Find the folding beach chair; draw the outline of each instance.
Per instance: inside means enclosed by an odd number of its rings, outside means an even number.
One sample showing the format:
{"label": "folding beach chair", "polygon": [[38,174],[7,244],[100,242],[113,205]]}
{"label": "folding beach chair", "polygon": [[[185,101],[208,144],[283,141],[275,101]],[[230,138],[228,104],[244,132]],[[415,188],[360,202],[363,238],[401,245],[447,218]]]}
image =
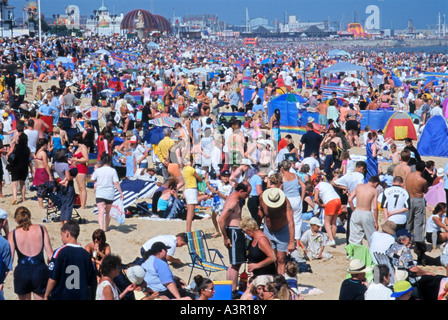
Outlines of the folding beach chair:
{"label": "folding beach chair", "polygon": [[[223,259],[223,255],[216,249],[209,249],[206,241],[205,236],[202,230],[197,230],[195,231],[187,232],[187,244],[192,262],[189,266],[191,267],[191,270],[189,278],[188,283],[190,283],[191,278],[194,268],[202,269],[205,273],[207,277],[213,272],[227,270],[228,266],[225,266]],[[218,256],[221,263],[214,261]],[[212,260],[212,252],[214,252]]]}
{"label": "folding beach chair", "polygon": [[386,254],[378,252],[374,252],[373,254],[377,264],[383,264],[388,266],[390,274],[391,274],[390,283],[392,286],[395,282],[395,268],[393,267],[390,259]]}

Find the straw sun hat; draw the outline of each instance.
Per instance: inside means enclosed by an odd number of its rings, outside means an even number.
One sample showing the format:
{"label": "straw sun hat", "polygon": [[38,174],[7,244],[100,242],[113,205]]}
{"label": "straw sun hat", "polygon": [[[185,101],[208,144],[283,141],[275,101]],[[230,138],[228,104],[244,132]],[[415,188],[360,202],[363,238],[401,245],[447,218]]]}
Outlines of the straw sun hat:
{"label": "straw sun hat", "polygon": [[371,269],[370,267],[366,267],[365,263],[362,260],[358,259],[353,259],[350,263],[348,269],[347,267],[347,272],[353,274],[364,273],[370,271]]}
{"label": "straw sun hat", "polygon": [[277,208],[281,207],[284,203],[286,198],[284,193],[281,189],[277,188],[270,188],[266,190],[262,193],[262,198],[265,204],[270,208]]}

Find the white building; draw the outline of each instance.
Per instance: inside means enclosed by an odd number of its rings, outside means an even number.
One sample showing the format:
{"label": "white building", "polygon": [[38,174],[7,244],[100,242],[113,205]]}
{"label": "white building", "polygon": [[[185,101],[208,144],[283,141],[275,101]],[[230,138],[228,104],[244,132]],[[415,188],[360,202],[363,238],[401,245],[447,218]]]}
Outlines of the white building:
{"label": "white building", "polygon": [[320,29],[325,29],[325,22],[300,22],[294,15],[290,15],[292,16],[289,16],[288,21],[286,24],[282,23],[279,24],[280,30],[280,32],[300,32],[305,30],[312,26],[316,26]]}
{"label": "white building", "polygon": [[120,34],[120,28],[121,22],[124,18],[124,14],[122,13],[119,15],[110,14],[109,10],[104,6],[104,0],[103,0],[102,5],[99,9],[92,13],[87,20],[86,27],[87,31],[93,34],[104,36],[111,36],[114,34]]}

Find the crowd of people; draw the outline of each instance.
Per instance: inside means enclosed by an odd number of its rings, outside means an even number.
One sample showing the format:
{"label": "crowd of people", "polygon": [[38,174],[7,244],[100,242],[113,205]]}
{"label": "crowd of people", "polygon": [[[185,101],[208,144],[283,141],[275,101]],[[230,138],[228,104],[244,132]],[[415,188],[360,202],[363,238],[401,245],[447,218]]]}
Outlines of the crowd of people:
{"label": "crowd of people", "polygon": [[[327,56],[328,48],[262,41],[252,51],[239,47],[232,41],[220,44],[170,37],[157,39],[161,49],[146,49],[149,39],[48,37],[40,44],[31,38],[3,42],[1,53],[3,72],[0,82],[2,93],[2,182],[12,188],[11,206],[21,205],[15,211],[16,230],[9,232],[10,259],[16,252],[22,264],[14,269],[15,293],[22,299],[63,299],[124,299],[132,293],[141,299],[209,299],[213,297],[213,281],[195,277],[196,290],[187,290],[185,284],[174,276],[167,262],[177,263],[167,252],[173,246],[160,241],[145,245],[140,263],[123,269],[121,259],[112,253],[106,241],[116,189],[123,199],[120,181],[145,177],[157,183],[159,188],[152,199],[152,212],[166,217],[169,201],[178,201],[185,212],[186,232],[193,231],[196,207],[210,207],[215,237],[221,237],[229,255],[227,279],[232,281],[232,291],[237,293],[241,266],[246,263],[252,276],[240,299],[304,299],[297,290],[298,259],[290,258],[299,252],[308,259],[333,259],[326,248],[344,244],[381,248],[398,267],[405,251],[411,255],[405,266],[410,273],[435,276],[418,268],[409,250],[396,250],[397,245],[409,248],[411,243],[420,249],[418,259],[428,258],[423,247],[428,243],[436,245],[447,242],[445,215],[447,206],[439,205],[427,222],[424,194],[441,179],[448,181],[446,168],[439,176],[432,160],[423,162],[411,139],[406,139],[404,148],[399,150],[395,141],[383,138],[383,132],[361,127],[361,110],[396,109],[417,115],[419,127],[424,126],[433,115],[441,114],[441,104],[446,97],[447,85],[444,78],[439,84],[404,81],[407,77],[429,72],[447,72],[446,54],[402,53],[359,50],[339,59],[365,66],[369,83],[346,82],[352,75],[336,74],[332,77],[350,89],[341,103],[336,92],[327,97],[312,81],[320,78],[320,70],[335,63],[336,59]],[[44,227],[31,225],[26,196],[32,187],[36,188],[38,205],[44,209],[49,189],[56,188],[61,199],[60,218],[63,247],[53,251]],[[310,117],[302,135],[281,134],[281,110],[268,111],[268,103],[286,92],[300,94],[305,102],[299,107],[318,114],[318,119]],[[72,219],[75,202],[85,211],[88,201],[88,182],[92,182],[98,214],[98,229],[85,249],[75,243],[81,227]],[[353,278],[342,286],[340,299],[367,298],[363,262],[353,260],[348,268]],[[63,269],[68,260],[82,270],[84,287],[79,290],[66,290]],[[148,143],[146,138],[153,132],[149,121],[168,119],[175,121],[173,126],[166,125],[160,142]],[[30,289],[26,277],[32,275],[22,269],[40,267],[39,285]],[[380,236],[380,212],[398,242]],[[31,80],[41,84],[34,93],[26,92],[25,82]],[[383,169],[378,158],[387,152],[391,166]],[[382,265],[376,269],[382,284],[388,276]],[[349,151],[364,147],[363,160],[353,160],[357,154]],[[404,84],[396,88],[392,74],[399,74]],[[68,57],[70,64],[56,63],[56,57]],[[90,174],[91,154],[95,154],[94,172]],[[208,69],[207,74],[191,71],[194,67]],[[397,289],[408,292],[407,286],[397,281]],[[246,100],[244,91],[250,89],[255,93]],[[184,234],[175,241],[185,246]],[[393,287],[388,297],[399,297]],[[46,268],[44,252],[51,263]],[[271,58],[271,62],[262,65],[264,58]],[[242,214],[246,205],[249,216]],[[438,260],[446,267],[446,259]],[[41,88],[50,83],[46,91]]]}

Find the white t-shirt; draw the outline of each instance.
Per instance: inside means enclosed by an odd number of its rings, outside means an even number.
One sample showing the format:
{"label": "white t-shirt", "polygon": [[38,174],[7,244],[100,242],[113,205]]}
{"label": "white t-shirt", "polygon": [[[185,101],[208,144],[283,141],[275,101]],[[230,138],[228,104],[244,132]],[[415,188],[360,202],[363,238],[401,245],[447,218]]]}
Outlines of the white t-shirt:
{"label": "white t-shirt", "polygon": [[426,226],[426,232],[429,233],[436,233],[441,230],[441,226],[440,228],[434,221],[433,218],[437,216],[440,220],[444,221],[446,217],[445,215],[441,215],[443,216],[441,218],[436,215],[433,214],[428,218]]}
{"label": "white t-shirt", "polygon": [[[138,145],[135,150],[134,149],[133,155],[137,163],[140,158],[144,155],[145,150],[146,150],[144,146],[140,145]],[[147,158],[144,158],[141,162],[141,164],[143,164],[147,163]],[[137,166],[138,168],[138,165]]]}
{"label": "white t-shirt", "polygon": [[110,200],[114,200],[115,190],[114,182],[120,182],[116,170],[113,168],[108,166],[104,166],[95,170],[91,178],[92,181],[96,181],[96,188],[95,197]]}
{"label": "white t-shirt", "polygon": [[36,130],[25,129],[24,132],[27,136],[28,138],[28,147],[29,147],[31,152],[36,152],[36,144],[39,137],[39,132]]}
{"label": "white t-shirt", "polygon": [[170,247],[167,252],[167,255],[173,257],[175,252],[177,243],[176,236],[172,235],[158,235],[148,240],[143,244],[142,248],[146,251],[150,250],[152,246],[155,242],[161,242]]}
{"label": "white t-shirt", "polygon": [[302,167],[304,164],[308,164],[310,168],[310,170],[308,173],[309,175],[313,175],[316,167],[319,168],[320,166],[319,162],[316,158],[312,157],[306,157],[308,158],[304,158],[301,163],[302,163]]}
{"label": "white t-shirt", "polygon": [[319,197],[323,203],[325,205],[332,200],[340,198],[338,194],[336,192],[334,188],[331,184],[327,182],[321,181],[315,188],[319,193]]}
{"label": "white t-shirt", "polygon": [[395,242],[395,238],[391,235],[383,232],[375,231],[371,236],[369,240],[369,251],[374,262],[376,262],[374,255],[375,252],[380,253],[385,253],[387,249],[389,249],[391,245]]}
{"label": "white t-shirt", "polygon": [[393,292],[390,288],[389,288],[380,283],[376,284],[377,283],[371,283],[365,293],[365,300],[396,300],[391,296]]}
{"label": "white t-shirt", "polygon": [[[392,186],[387,188],[383,191],[382,202],[382,207],[387,209],[389,211],[393,211],[398,210],[404,208],[409,208],[410,204],[410,197],[408,191],[403,188],[399,186]],[[387,219],[394,222],[397,224],[405,224],[407,219],[407,211],[399,214],[394,214]]]}

